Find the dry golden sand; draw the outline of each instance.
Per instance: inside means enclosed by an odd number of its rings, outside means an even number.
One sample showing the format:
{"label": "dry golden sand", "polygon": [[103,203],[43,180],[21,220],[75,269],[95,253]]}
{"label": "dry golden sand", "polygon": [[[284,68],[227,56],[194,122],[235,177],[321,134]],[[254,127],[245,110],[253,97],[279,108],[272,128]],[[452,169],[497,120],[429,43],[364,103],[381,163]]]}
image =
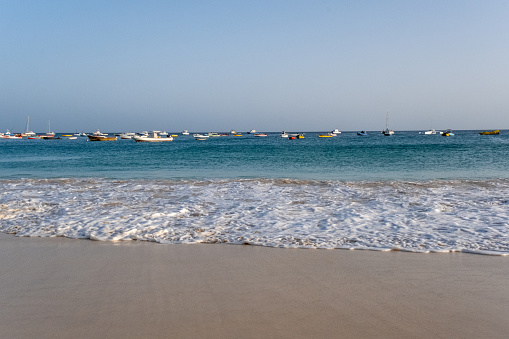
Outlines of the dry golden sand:
{"label": "dry golden sand", "polygon": [[18,238],[0,233],[0,338],[306,338],[321,337],[340,338],[506,338],[509,332],[509,258],[464,254],[423,254],[363,251],[286,249],[225,245],[163,245],[137,242],[113,243],[56,238]]}

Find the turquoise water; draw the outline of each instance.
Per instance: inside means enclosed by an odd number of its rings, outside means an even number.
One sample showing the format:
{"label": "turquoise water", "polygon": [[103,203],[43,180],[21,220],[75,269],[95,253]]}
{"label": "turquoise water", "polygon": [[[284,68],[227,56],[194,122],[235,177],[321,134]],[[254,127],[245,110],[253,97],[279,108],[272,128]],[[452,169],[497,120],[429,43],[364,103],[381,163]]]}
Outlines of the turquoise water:
{"label": "turquoise water", "polygon": [[0,177],[4,179],[27,178],[97,178],[120,179],[202,179],[280,178],[353,181],[366,180],[488,179],[509,177],[509,132],[502,131],[500,135],[490,136],[479,136],[477,131],[455,131],[455,136],[421,135],[414,131],[399,132],[388,138],[377,132],[371,132],[366,136],[358,136],[353,132],[345,132],[333,138],[318,138],[318,133],[305,133],[306,139],[295,140],[281,139],[278,133],[269,133],[268,137],[255,137],[251,135],[210,138],[205,141],[197,141],[191,136],[179,136],[171,143],[137,143],[132,140],[119,140],[111,142],[89,142],[86,137],[75,140],[0,140]]}

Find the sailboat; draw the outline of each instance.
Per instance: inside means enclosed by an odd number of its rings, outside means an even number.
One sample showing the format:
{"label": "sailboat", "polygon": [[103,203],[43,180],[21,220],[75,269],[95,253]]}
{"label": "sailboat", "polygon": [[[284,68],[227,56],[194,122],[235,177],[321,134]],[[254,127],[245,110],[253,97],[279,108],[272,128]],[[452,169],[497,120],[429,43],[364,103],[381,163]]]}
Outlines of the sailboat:
{"label": "sailboat", "polygon": [[34,132],[29,130],[29,116],[27,116],[27,122],[26,126],[25,131],[23,134],[23,135],[28,136],[34,136],[37,134],[35,133]]}
{"label": "sailboat", "polygon": [[388,111],[386,114],[386,126],[385,130],[382,131],[382,135],[383,134],[386,136],[390,136],[394,134],[394,131],[389,129],[388,120]]}
{"label": "sailboat", "polygon": [[48,132],[45,134],[48,136],[54,136],[55,134],[55,133],[51,131],[50,123],[50,119],[48,122]]}

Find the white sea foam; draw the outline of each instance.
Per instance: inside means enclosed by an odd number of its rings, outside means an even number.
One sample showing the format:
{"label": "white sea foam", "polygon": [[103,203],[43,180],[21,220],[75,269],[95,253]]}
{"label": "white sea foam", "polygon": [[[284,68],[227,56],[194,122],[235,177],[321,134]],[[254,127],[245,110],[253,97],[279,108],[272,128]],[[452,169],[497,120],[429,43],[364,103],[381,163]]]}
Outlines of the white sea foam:
{"label": "white sea foam", "polygon": [[284,247],[398,250],[417,252],[446,252],[457,251],[495,255],[509,255],[509,180],[464,181],[388,182],[356,182],[277,180],[157,181],[120,181],[97,179],[21,179],[0,181],[0,231],[21,236],[58,236],[106,241],[141,240],[163,243],[226,243]]}

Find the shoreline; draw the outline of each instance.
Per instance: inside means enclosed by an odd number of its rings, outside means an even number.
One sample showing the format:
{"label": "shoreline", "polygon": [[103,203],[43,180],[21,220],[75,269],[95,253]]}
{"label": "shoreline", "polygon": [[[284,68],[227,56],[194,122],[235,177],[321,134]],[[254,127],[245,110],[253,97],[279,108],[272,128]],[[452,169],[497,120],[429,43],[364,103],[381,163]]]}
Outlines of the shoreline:
{"label": "shoreline", "polygon": [[509,261],[506,257],[460,253],[416,253],[396,251],[287,249],[255,246],[234,246],[222,244],[160,244],[136,241],[126,242],[102,242],[79,239],[55,238],[26,238],[0,233],[0,337],[10,338],[21,337],[64,338],[107,337],[111,338],[160,337],[250,338],[261,337],[423,337],[504,338],[509,331],[506,317],[509,312]]}

